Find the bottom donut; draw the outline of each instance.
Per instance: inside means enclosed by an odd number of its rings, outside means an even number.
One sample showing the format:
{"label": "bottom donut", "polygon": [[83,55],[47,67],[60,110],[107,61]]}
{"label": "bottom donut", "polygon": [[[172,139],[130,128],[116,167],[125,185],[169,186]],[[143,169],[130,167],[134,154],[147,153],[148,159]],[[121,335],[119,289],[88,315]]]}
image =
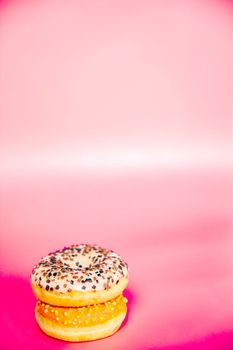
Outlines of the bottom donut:
{"label": "bottom donut", "polygon": [[55,338],[73,342],[88,341],[95,340],[107,337],[116,332],[120,327],[126,315],[127,309],[126,304],[127,300],[122,296],[118,297],[105,303],[92,305],[83,307],[74,307],[70,308],[53,306],[37,301],[35,313],[37,323],[43,332],[48,335]]}

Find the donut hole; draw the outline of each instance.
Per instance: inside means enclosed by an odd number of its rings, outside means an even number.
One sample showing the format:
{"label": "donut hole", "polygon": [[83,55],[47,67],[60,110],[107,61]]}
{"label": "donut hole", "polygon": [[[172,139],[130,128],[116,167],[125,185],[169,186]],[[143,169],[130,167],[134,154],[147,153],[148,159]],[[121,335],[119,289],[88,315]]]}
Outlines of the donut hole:
{"label": "donut hole", "polygon": [[79,268],[77,269],[89,269],[91,266],[92,265],[89,257],[88,256],[84,256],[80,255],[75,261],[70,261],[69,265],[70,265],[71,268],[75,269]]}
{"label": "donut hole", "polygon": [[[63,259],[65,258],[61,257],[61,261],[65,269],[65,267],[75,270],[85,270],[85,271],[99,268],[102,264],[103,266],[103,260],[101,256],[97,256],[97,258],[95,254],[91,254],[91,253],[87,255],[81,255],[81,254],[77,257],[76,255],[76,257],[72,255],[69,258],[69,264],[67,258]],[[66,265],[68,264],[69,266]]]}

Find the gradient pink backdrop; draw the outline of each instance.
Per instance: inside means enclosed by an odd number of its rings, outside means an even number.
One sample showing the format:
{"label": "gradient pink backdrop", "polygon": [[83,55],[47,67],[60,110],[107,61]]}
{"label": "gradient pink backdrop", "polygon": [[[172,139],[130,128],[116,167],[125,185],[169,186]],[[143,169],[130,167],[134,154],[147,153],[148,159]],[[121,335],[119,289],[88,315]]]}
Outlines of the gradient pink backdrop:
{"label": "gradient pink backdrop", "polygon": [[[231,1],[160,1],[134,0],[52,1],[0,0],[0,220],[1,304],[0,309],[1,333],[0,346],[1,350],[26,349],[177,350],[233,350],[233,300],[232,163],[233,65],[233,5]],[[128,261],[130,269],[130,284],[125,294],[129,300],[129,314],[120,331],[112,337],[91,343],[71,344],[49,338],[40,331],[34,320],[34,300],[29,283],[30,271],[39,258],[51,251],[70,244],[80,242],[96,243],[116,250]]]}

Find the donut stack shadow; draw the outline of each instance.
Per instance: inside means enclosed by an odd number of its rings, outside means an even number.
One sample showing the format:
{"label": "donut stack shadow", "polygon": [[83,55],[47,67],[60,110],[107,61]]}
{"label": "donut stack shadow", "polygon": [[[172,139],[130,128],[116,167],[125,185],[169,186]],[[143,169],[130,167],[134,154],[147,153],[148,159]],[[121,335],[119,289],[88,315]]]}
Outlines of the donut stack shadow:
{"label": "donut stack shadow", "polygon": [[[67,341],[79,342],[99,339],[107,337],[115,333],[120,327],[125,318],[127,311],[127,299],[123,296],[123,292],[127,285],[128,281],[128,271],[127,264],[114,252],[96,246],[86,245],[77,245],[54,252],[45,257],[34,267],[31,277],[31,283],[32,289],[37,299],[35,310],[36,321],[43,332],[49,336]],[[92,259],[98,256],[97,263],[90,264],[90,255]]]}

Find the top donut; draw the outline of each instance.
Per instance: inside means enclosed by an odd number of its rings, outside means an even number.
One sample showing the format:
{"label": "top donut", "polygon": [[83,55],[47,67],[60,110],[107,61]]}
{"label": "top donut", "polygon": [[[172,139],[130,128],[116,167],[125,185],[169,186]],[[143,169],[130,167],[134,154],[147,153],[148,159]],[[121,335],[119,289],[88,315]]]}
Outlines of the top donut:
{"label": "top donut", "polygon": [[117,285],[123,279],[128,279],[128,269],[126,264],[119,255],[110,250],[94,245],[80,244],[82,245],[73,245],[51,253],[40,260],[38,264],[33,269],[31,277],[31,283],[35,286],[49,292],[69,293],[74,291],[85,292],[92,292],[108,290]]}

